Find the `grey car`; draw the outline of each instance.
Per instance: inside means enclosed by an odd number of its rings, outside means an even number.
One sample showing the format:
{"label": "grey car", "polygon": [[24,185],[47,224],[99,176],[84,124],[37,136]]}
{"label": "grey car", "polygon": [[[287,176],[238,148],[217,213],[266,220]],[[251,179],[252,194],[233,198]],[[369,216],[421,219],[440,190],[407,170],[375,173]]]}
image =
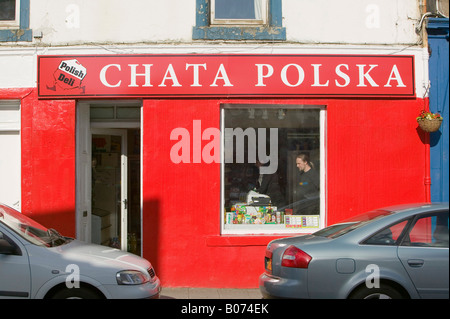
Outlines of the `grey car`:
{"label": "grey car", "polygon": [[385,208],[369,212],[338,224],[333,225],[309,235],[273,240],[267,247],[265,255],[265,271],[259,278],[260,291],[265,298],[359,298],[449,298],[449,208],[447,202],[437,204],[414,204]]}
{"label": "grey car", "polygon": [[62,236],[55,229],[48,229],[17,211],[5,205],[0,204],[0,298],[15,299],[40,299],[45,298],[68,299],[76,298],[97,299],[101,298],[124,299],[159,298],[161,287],[160,282],[150,262],[143,258],[114,248],[86,243]]}

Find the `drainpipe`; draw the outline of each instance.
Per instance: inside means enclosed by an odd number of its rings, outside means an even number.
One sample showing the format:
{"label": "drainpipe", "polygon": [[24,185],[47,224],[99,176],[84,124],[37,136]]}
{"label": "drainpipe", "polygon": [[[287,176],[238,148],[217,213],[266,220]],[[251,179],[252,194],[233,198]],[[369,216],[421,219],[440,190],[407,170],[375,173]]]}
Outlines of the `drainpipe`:
{"label": "drainpipe", "polygon": [[[431,203],[431,184],[430,163],[430,133],[426,133],[425,140],[426,140],[425,145],[425,175],[424,179],[425,191],[425,199],[427,203]],[[429,108],[429,99],[430,98],[426,97],[424,102],[425,104],[425,108],[428,112]]]}
{"label": "drainpipe", "polygon": [[[431,203],[431,185],[430,162],[430,133],[425,133],[425,144],[424,142],[425,150],[425,175],[424,179],[425,193],[425,199],[427,203]],[[424,92],[423,97],[424,109],[429,112],[429,96],[428,96],[430,84],[429,79],[429,59],[428,46],[426,45],[423,49],[423,86]]]}

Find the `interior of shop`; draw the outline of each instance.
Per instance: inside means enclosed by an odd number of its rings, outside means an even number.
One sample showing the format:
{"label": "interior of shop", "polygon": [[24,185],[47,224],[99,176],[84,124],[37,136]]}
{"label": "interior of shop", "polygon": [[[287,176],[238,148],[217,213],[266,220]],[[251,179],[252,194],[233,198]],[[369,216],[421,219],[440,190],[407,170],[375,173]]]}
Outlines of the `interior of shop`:
{"label": "interior of shop", "polygon": [[[225,228],[234,228],[244,224],[262,225],[266,227],[287,227],[287,223],[297,224],[297,216],[304,215],[316,216],[300,220],[307,220],[318,224],[320,212],[318,204],[319,200],[319,188],[313,199],[307,201],[298,189],[302,173],[296,165],[296,157],[301,154],[306,154],[309,159],[310,166],[320,175],[320,108],[304,106],[280,105],[275,106],[263,105],[233,105],[224,107],[223,115],[225,128],[241,128],[247,133],[245,137],[247,143],[255,142],[247,136],[254,132],[257,142],[255,146],[257,156],[254,162],[248,153],[251,147],[244,147],[245,155],[244,163],[238,163],[236,153],[241,150],[237,147],[233,148],[233,163],[224,163],[224,220]],[[274,151],[277,155],[277,169],[270,179],[271,189],[261,188],[262,176],[259,166],[258,149],[261,145],[258,139],[261,132],[260,128],[267,128],[266,141],[266,155]],[[269,128],[276,128],[278,133],[276,143],[270,140]],[[310,205],[315,205],[315,210],[308,209]],[[255,198],[263,201],[259,204],[255,202]],[[264,199],[269,196],[269,203]]]}

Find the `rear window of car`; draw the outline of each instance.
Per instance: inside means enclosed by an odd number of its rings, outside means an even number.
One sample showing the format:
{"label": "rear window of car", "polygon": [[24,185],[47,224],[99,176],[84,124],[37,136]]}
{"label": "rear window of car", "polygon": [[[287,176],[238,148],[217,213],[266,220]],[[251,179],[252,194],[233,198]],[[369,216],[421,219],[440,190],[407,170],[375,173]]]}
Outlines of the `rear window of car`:
{"label": "rear window of car", "polygon": [[341,223],[333,225],[313,233],[314,236],[324,237],[331,238],[336,238],[341,236],[356,229],[374,221],[384,216],[392,214],[392,212],[388,211],[381,210],[377,210],[358,215],[346,220]]}

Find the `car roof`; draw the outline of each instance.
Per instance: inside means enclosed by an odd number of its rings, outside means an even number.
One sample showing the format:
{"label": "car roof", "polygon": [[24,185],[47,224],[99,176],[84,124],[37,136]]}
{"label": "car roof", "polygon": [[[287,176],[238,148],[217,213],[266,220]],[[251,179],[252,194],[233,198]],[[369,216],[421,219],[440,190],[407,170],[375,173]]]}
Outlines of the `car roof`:
{"label": "car roof", "polygon": [[[373,210],[356,216],[340,223],[334,224],[335,225],[343,225],[347,224],[350,227],[356,226],[357,227],[348,232],[343,233],[342,240],[353,239],[357,241],[363,236],[364,237],[368,234],[375,232],[390,224],[400,220],[409,218],[417,214],[447,210],[448,210],[448,203],[416,203],[414,204],[407,204],[391,206]],[[372,217],[367,218],[372,212]],[[338,236],[335,239],[342,237]]]}
{"label": "car roof", "polygon": [[397,213],[409,211],[413,210],[417,213],[419,213],[423,211],[431,211],[443,209],[448,209],[449,207],[449,203],[447,202],[443,202],[441,203],[417,203],[403,204],[391,206],[386,207],[378,209],[379,210],[389,211],[395,213]]}

